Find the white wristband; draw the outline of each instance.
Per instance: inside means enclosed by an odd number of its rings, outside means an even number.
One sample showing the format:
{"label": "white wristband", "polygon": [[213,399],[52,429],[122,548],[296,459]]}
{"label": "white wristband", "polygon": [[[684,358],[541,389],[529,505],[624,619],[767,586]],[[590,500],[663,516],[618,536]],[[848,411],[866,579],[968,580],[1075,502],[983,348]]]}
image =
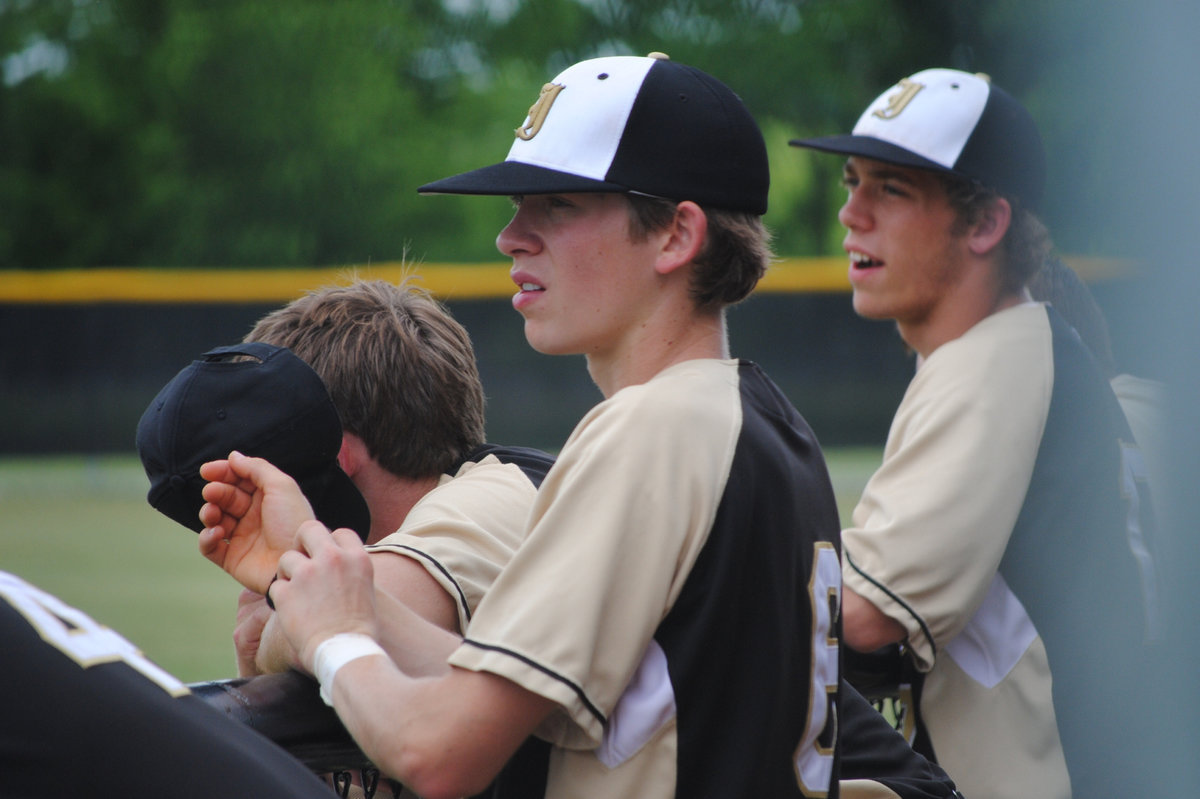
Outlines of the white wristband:
{"label": "white wristband", "polygon": [[315,651],[313,661],[313,671],[320,685],[320,696],[326,704],[332,706],[332,685],[336,674],[345,664],[362,657],[374,655],[386,655],[385,650],[370,636],[354,633],[343,633],[332,636],[319,644]]}

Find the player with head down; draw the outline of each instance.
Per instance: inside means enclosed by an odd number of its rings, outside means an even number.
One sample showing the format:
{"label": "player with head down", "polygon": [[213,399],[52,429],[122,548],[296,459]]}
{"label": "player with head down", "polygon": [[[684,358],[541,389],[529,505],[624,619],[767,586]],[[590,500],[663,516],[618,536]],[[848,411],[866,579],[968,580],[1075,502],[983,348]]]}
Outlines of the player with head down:
{"label": "player with head down", "polygon": [[201,533],[200,551],[248,586],[241,599],[235,639],[241,676],[285,670],[295,658],[273,626],[263,593],[275,573],[278,556],[292,546],[291,535],[243,537],[234,550],[221,538],[206,534],[197,516],[203,503],[201,465],[221,458],[263,457],[294,479],[316,518],[330,526],[353,528],[373,550],[380,601],[395,602],[445,631],[461,633],[484,592],[519,541],[537,487],[552,461],[541,451],[484,443],[484,397],[468,333],[433,297],[409,284],[357,280],[312,291],[260,319],[242,344],[216,348],[181,371],[162,389],[141,418],[136,443],[151,483],[148,500],[164,514]]}
{"label": "player with head down", "polygon": [[1108,382],[1078,337],[1052,308],[1031,301],[1025,284],[1041,267],[1051,245],[1037,216],[1047,164],[1036,125],[1027,109],[983,75],[931,68],[904,79],[872,101],[850,134],[792,142],[845,156],[847,199],[841,210],[854,308],[862,317],[891,320],[921,361],[892,423],[881,466],[869,482],[844,532],[844,634],[848,646],[867,653],[900,642],[917,721],[916,746],[937,759],[970,797],[1092,797],[1140,795],[1153,780],[1145,755],[1130,752],[1133,742],[1149,738],[1156,712],[1135,687],[1150,677],[1159,597],[1144,463]]}
{"label": "player with head down", "polygon": [[[610,57],[577,63],[544,86],[504,162],[424,186],[421,191],[512,196],[517,210],[496,243],[513,261],[514,299],[531,346],[547,354],[582,354],[604,399],[578,424],[538,492],[523,540],[487,593],[439,675],[379,648],[380,613],[371,600],[371,563],[355,535],[310,521],[298,526],[298,550],[283,554],[271,593],[283,631],[355,739],[381,768],[423,796],[459,796],[483,789],[530,734],[552,743],[537,796],[835,796],[838,791],[838,603],[840,578],[837,513],[820,449],[806,423],[757,365],[729,357],[724,310],[752,292],[771,255],[761,217],[767,206],[768,171],[762,134],[737,96],[710,75],[661,57]],[[205,519],[236,543],[249,508],[272,504],[287,487],[270,465],[256,460],[241,474],[210,472]],[[894,762],[921,767],[892,775],[920,796],[950,796],[953,786],[892,734]]]}

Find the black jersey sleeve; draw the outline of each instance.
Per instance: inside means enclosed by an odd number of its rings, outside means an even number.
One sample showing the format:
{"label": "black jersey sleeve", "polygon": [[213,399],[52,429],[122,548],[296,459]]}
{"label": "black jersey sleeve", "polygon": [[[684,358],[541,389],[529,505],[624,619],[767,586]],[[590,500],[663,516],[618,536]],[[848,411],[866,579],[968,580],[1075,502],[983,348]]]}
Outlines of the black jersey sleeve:
{"label": "black jersey sleeve", "polygon": [[183,684],[151,663],[127,640],[49,594],[9,574],[0,572],[0,707],[0,795],[14,799],[49,795],[206,798],[217,796],[239,796],[328,799],[330,789],[299,762],[259,734],[228,718],[191,694]]}

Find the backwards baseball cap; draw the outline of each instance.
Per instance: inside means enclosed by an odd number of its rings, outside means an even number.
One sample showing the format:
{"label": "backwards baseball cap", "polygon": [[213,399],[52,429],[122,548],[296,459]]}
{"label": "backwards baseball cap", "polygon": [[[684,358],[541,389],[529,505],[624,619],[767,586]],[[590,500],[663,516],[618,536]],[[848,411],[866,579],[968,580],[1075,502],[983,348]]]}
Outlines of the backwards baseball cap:
{"label": "backwards baseball cap", "polygon": [[840,154],[860,156],[902,166],[929,169],[959,175],[1017,200],[1033,211],[1039,207],[1045,182],[1046,158],[1036,124],[1027,110],[1007,92],[992,84],[986,76],[948,69],[928,69],[907,77],[883,93],[863,112],[851,134],[794,140],[789,144]]}
{"label": "backwards baseball cap", "polygon": [[205,483],[198,470],[204,462],[226,458],[232,450],[266,459],[296,480],[318,519],[331,528],[348,527],[365,539],[370,527],[370,512],[361,494],[336,461],[343,437],[340,419],[322,380],[308,364],[287,349],[257,342],[214,348],[179,372],[155,397],[138,422],[136,445],[151,486],[146,499],[164,515],[197,532],[203,529],[197,515],[204,502],[201,492]]}
{"label": "backwards baseball cap", "polygon": [[599,192],[633,193],[682,201],[688,200],[715,208],[765,214],[770,174],[761,130],[738,97],[726,85],[698,69],[671,61],[657,52],[646,57],[619,56],[598,58],[574,64],[545,85],[516,133],[515,139],[505,161],[427,184],[417,190],[422,193],[498,195]]}

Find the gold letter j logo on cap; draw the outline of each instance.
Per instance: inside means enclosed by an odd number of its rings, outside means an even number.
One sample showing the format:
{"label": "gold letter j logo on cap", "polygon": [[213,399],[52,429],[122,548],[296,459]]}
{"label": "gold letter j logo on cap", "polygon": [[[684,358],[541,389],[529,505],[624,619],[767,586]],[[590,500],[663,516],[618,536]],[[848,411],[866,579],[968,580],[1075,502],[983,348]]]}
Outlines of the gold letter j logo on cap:
{"label": "gold letter j logo on cap", "polygon": [[899,115],[904,109],[925,86],[920,83],[914,82],[906,78],[900,81],[898,85],[899,91],[887,98],[887,105],[874,111],[873,116],[886,120],[892,119]]}
{"label": "gold letter j logo on cap", "polygon": [[566,87],[558,84],[548,83],[543,86],[535,103],[529,108],[527,122],[515,130],[516,137],[526,141],[532,139],[540,130],[556,97]]}

